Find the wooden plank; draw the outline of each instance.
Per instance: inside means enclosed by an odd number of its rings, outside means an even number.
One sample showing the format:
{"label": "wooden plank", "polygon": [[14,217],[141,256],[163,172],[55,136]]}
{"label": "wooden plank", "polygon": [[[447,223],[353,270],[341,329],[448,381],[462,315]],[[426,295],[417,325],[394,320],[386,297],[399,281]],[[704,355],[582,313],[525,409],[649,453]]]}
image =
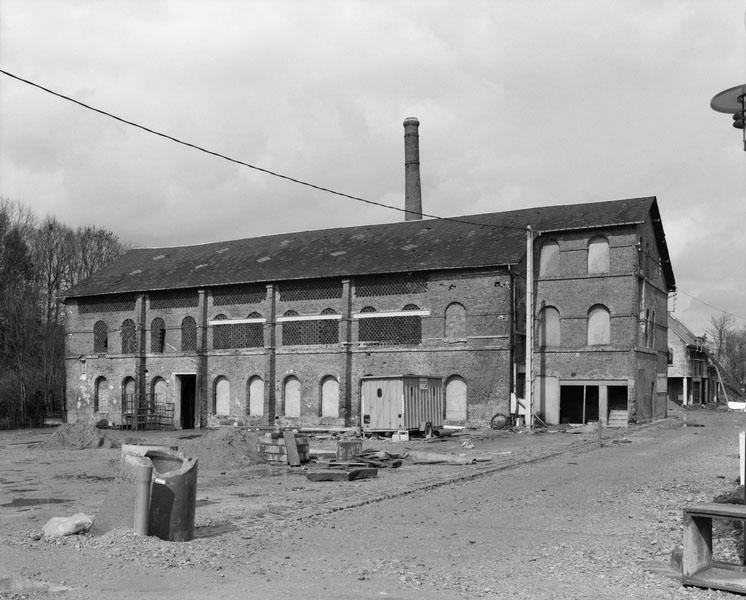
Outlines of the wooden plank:
{"label": "wooden plank", "polygon": [[691,576],[683,576],[682,581],[683,585],[688,586],[694,586],[727,591],[743,594],[746,594],[746,574],[741,571],[736,567],[711,567]]}
{"label": "wooden plank", "polygon": [[307,471],[307,479],[311,481],[347,481],[354,480],[377,477],[377,469],[364,467],[366,468],[338,469],[326,469]]}
{"label": "wooden plank", "polygon": [[712,517],[716,518],[735,519],[746,519],[746,506],[733,504],[709,503],[701,503],[684,508],[684,513],[694,516]]}
{"label": "wooden plank", "polygon": [[287,453],[287,458],[289,466],[300,466],[300,460],[296,444],[295,435],[292,431],[283,431],[283,437],[285,442]]}
{"label": "wooden plank", "polygon": [[311,481],[349,481],[349,472],[342,469],[324,469],[326,470],[307,471],[307,479]]}

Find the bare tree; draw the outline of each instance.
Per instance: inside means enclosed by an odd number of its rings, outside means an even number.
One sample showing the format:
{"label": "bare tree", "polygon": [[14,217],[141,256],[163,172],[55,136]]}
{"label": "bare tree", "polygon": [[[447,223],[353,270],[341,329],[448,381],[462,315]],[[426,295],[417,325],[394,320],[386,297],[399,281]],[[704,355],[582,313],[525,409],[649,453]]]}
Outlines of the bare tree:
{"label": "bare tree", "polygon": [[722,362],[729,334],[733,328],[735,321],[734,316],[724,312],[717,315],[713,315],[710,320],[710,326],[707,330],[707,334],[712,339],[713,351],[718,361]]}

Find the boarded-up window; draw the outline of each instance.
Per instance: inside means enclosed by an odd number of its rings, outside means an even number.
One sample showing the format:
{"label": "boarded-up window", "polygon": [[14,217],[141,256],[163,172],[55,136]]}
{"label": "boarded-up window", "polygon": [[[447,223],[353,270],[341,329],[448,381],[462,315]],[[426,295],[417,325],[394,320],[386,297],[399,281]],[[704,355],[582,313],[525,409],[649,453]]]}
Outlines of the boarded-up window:
{"label": "boarded-up window", "polygon": [[164,353],[166,331],[164,319],[157,317],[151,322],[151,352],[156,353]]}
{"label": "boarded-up window", "polygon": [[561,343],[560,328],[560,318],[559,311],[555,307],[547,306],[541,312],[539,318],[536,338],[540,347],[551,346],[559,346]]}
{"label": "boarded-up window", "polygon": [[94,353],[106,353],[108,350],[108,327],[104,321],[97,321],[94,326]]}
{"label": "boarded-up window", "polygon": [[588,245],[588,274],[598,274],[609,273],[610,269],[609,246],[608,241],[602,237],[598,237],[591,240]]}
{"label": "boarded-up window", "polygon": [[467,418],[467,386],[464,380],[459,376],[454,376],[447,381],[445,393],[445,417],[448,422],[464,422]]}
{"label": "boarded-up window", "polygon": [[153,397],[153,404],[162,406],[168,402],[168,385],[166,381],[161,377],[156,377],[152,383]]}
{"label": "boarded-up window", "polygon": [[130,319],[126,319],[122,324],[121,333],[121,338],[122,354],[130,354],[135,353],[137,348],[136,329],[134,321]]}
{"label": "boarded-up window", "polygon": [[287,417],[300,417],[301,395],[301,390],[300,381],[294,376],[290,376],[285,380],[284,389],[284,415]]}
{"label": "boarded-up window", "polygon": [[539,276],[544,276],[557,275],[559,272],[559,244],[555,241],[547,241],[541,246],[539,269]]}
{"label": "boarded-up window", "polygon": [[445,338],[450,339],[462,339],[466,337],[466,314],[464,306],[458,303],[453,303],[448,305],[445,312]]}
{"label": "boarded-up window", "polygon": [[197,347],[197,328],[195,318],[188,316],[182,320],[181,327],[181,351],[195,351]]}
{"label": "boarded-up window", "polygon": [[605,306],[597,305],[590,309],[588,313],[587,330],[587,341],[588,345],[601,345],[610,343],[610,316],[609,311]]}
{"label": "boarded-up window", "polygon": [[94,412],[109,412],[109,386],[105,377],[99,377],[96,381],[94,395]]}
{"label": "boarded-up window", "polygon": [[248,393],[247,414],[253,416],[262,416],[264,413],[264,382],[262,378],[254,375],[248,382]]}
{"label": "boarded-up window", "polygon": [[219,416],[226,416],[230,414],[230,383],[226,377],[221,376],[216,380],[214,393],[215,401],[215,414]]}
{"label": "boarded-up window", "polygon": [[321,416],[324,417],[339,418],[339,384],[336,378],[330,376],[324,378],[322,382],[321,391],[322,400],[321,405]]}

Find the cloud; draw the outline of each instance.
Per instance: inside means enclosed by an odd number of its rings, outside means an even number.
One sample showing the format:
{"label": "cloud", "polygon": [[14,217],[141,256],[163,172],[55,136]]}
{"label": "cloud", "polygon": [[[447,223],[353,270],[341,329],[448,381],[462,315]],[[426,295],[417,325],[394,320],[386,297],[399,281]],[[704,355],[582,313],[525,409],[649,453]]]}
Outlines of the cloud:
{"label": "cloud", "polygon": [[[419,119],[424,211],[443,216],[523,207],[654,195],[658,196],[679,286],[714,303],[740,301],[743,243],[734,228],[746,183],[739,137],[727,118],[708,109],[715,92],[739,83],[746,43],[740,10],[728,3],[573,1],[564,3],[492,1],[251,1],[154,0],[150,2],[6,0],[0,5],[0,53],[2,67],[106,110],[255,165],[373,200],[403,205],[403,118],[414,114]],[[123,239],[145,246],[186,244],[297,230],[401,220],[402,215],[308,189],[159,139],[5,78],[0,89],[0,195],[24,202],[39,214],[51,213],[73,226],[92,223],[114,230]],[[695,315],[703,320],[713,310],[700,304]]]}

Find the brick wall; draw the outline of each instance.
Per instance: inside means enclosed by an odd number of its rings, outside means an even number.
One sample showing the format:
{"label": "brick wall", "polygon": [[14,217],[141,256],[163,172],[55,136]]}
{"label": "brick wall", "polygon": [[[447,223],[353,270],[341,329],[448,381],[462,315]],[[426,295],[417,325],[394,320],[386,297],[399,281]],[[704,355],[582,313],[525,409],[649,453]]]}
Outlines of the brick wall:
{"label": "brick wall", "polygon": [[[468,421],[485,425],[494,413],[507,410],[511,380],[511,276],[506,269],[430,273],[425,286],[410,285],[405,294],[395,286],[377,295],[356,295],[354,279],[349,285],[339,280],[319,282],[323,292],[304,290],[302,285],[281,282],[267,293],[250,295],[251,302],[231,303],[231,295],[221,294],[218,304],[209,289],[203,299],[208,322],[220,314],[236,320],[257,313],[265,317],[265,348],[214,349],[214,327],[202,328],[202,306],[183,306],[184,302],[153,301],[155,293],[138,300],[145,303],[145,391],[152,391],[154,380],[165,379],[166,401],[175,402],[178,422],[177,374],[199,374],[201,361],[196,351],[181,351],[181,322],[190,315],[198,325],[198,348],[204,330],[207,349],[204,397],[196,401],[204,423],[233,422],[256,425],[273,423],[276,414],[283,425],[352,425],[359,420],[360,376],[414,374],[464,378],[467,385]],[[139,324],[138,311],[85,311],[73,300],[67,305],[67,342],[68,402],[72,419],[94,419],[103,416],[92,411],[96,378],[104,376],[111,387],[111,395],[121,399],[123,379],[137,376],[137,355],[121,353],[120,327],[126,318]],[[358,341],[360,321],[349,316],[371,306],[379,312],[398,311],[411,303],[430,314],[422,317],[422,343],[396,346]],[[271,316],[293,311],[301,316],[317,315],[330,310],[342,316],[339,323],[340,344],[283,346],[282,323],[277,324],[273,342]],[[322,380],[332,376],[339,384],[339,418],[321,416]],[[290,375],[300,380],[301,418],[284,416],[284,383]],[[247,415],[248,383],[255,376],[264,380],[264,415]],[[215,418],[216,381],[228,379],[230,414]],[[105,321],[109,330],[108,353],[93,354],[93,326],[100,319]],[[152,353],[150,327],[156,316],[164,320],[166,329],[163,353]],[[463,327],[451,324],[446,336],[446,310],[455,303],[465,308]],[[390,277],[392,283],[402,282],[402,277]]]}

